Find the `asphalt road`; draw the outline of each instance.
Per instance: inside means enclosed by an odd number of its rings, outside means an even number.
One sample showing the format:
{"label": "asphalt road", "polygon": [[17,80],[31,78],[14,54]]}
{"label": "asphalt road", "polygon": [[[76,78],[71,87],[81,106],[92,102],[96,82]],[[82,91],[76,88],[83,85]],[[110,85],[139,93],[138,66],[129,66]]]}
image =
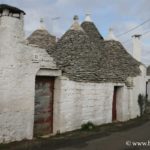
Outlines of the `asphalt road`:
{"label": "asphalt road", "polygon": [[[118,132],[114,133],[109,136],[108,136],[101,138],[92,139],[92,140],[77,144],[63,148],[59,148],[56,150],[150,150],[150,122],[148,122],[140,126],[126,131]],[[69,143],[68,144],[69,146]]]}

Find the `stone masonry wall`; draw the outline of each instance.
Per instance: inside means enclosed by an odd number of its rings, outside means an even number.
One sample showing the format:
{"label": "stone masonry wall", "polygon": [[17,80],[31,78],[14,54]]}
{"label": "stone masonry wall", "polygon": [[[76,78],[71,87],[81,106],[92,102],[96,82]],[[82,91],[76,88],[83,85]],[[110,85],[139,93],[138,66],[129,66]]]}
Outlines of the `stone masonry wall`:
{"label": "stone masonry wall", "polygon": [[117,121],[125,121],[135,117],[139,116],[139,108],[137,100],[140,93],[143,94],[145,93],[145,85],[144,81],[145,77],[145,71],[144,73],[145,68],[141,66],[142,70],[142,75],[133,79],[133,88],[128,87],[124,84],[110,83],[86,83],[71,81],[65,77],[58,77],[55,82],[54,108],[54,123],[53,121],[54,134],[58,132],[64,132],[79,129],[83,123],[90,121],[97,125],[108,123],[112,123],[112,104],[113,98],[114,86],[119,86],[117,93],[116,107],[117,109]]}
{"label": "stone masonry wall", "polygon": [[141,75],[136,77],[136,78],[133,79],[134,84],[133,91],[133,97],[131,109],[132,109],[131,112],[131,117],[129,118],[134,118],[140,115],[140,112],[138,102],[138,98],[139,94],[141,94],[145,96],[146,96],[146,80],[147,82],[146,73],[146,67],[143,65],[140,66],[141,71]]}
{"label": "stone masonry wall", "polygon": [[0,143],[5,143],[13,141],[16,141],[24,139],[32,139],[33,137],[34,113],[34,109],[35,77],[40,68],[44,68],[52,70],[57,69],[55,64],[53,60],[48,54],[46,50],[33,47],[26,45],[23,40],[23,21],[16,18],[13,18],[9,16],[3,16],[0,20]]}
{"label": "stone masonry wall", "polygon": [[[32,48],[28,46],[25,46],[21,44],[18,44],[17,47],[9,47],[10,51],[13,51],[15,54],[13,59],[12,60],[12,55],[7,54],[7,56],[1,56],[0,65],[0,101],[0,143],[2,143],[19,140],[26,139],[32,139],[33,137],[34,114],[34,110],[35,78],[36,74],[40,68],[55,69],[57,68],[53,62],[52,58],[49,57],[45,50],[42,49]],[[40,57],[35,59],[35,55]],[[42,59],[39,58],[41,57]],[[11,60],[10,62],[8,61]]]}
{"label": "stone masonry wall", "polygon": [[[54,107],[54,133],[58,132],[62,132],[74,130],[80,128],[83,123],[88,123],[86,122],[90,121],[97,125],[108,123],[112,122],[112,105],[114,86],[116,84],[110,83],[84,83],[71,81],[64,77],[62,77],[56,79],[55,84]],[[120,104],[118,102],[118,109]]]}

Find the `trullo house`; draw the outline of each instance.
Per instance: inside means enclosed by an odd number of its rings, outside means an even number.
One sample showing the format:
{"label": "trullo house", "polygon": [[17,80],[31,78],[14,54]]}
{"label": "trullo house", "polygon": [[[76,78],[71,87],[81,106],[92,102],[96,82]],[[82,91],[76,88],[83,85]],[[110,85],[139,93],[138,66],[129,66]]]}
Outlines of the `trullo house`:
{"label": "trullo house", "polygon": [[146,67],[128,53],[119,41],[110,37],[105,41],[88,15],[84,21],[80,26],[77,15],[73,18],[73,23],[66,33],[61,38],[56,44],[55,40],[55,36],[49,34],[45,27],[41,26],[29,37],[25,40],[23,25],[25,12],[17,8],[6,5],[0,5],[0,142],[3,143],[25,139],[31,139],[37,136],[54,135],[59,132],[60,133],[74,130],[80,128],[82,124],[90,121],[97,125],[108,123],[115,121],[125,121],[138,116],[140,112],[137,100],[139,94],[145,94],[146,77]]}

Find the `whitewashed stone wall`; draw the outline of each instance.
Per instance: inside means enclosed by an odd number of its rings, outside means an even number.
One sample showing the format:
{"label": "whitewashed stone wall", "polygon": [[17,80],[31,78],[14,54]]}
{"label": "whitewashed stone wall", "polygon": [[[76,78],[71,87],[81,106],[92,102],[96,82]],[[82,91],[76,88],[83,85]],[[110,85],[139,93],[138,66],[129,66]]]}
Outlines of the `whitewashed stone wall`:
{"label": "whitewashed stone wall", "polygon": [[33,137],[34,113],[34,109],[35,77],[40,68],[54,70],[52,69],[57,69],[55,64],[53,60],[44,49],[39,49],[35,47],[28,46],[20,39],[23,39],[23,21],[16,18],[11,17],[7,16],[0,18],[0,143],[4,143],[12,141],[16,141],[24,139],[32,139]]}
{"label": "whitewashed stone wall", "polygon": [[145,96],[146,96],[146,80],[147,82],[146,73],[146,67],[143,65],[140,66],[141,74],[141,75],[133,79],[133,86],[134,84],[133,89],[133,98],[131,106],[131,114],[130,118],[134,118],[138,116],[140,116],[140,111],[138,103],[138,98],[139,94],[141,94]]}
{"label": "whitewashed stone wall", "polygon": [[[97,125],[108,123],[112,122],[112,103],[113,97],[114,85],[118,85],[120,84],[106,83],[83,83],[71,81],[68,79],[64,77],[60,77],[55,81],[55,85],[54,106],[54,133],[61,132],[69,131],[80,128],[83,123],[88,123],[86,122],[90,121]],[[122,106],[122,102],[117,102],[118,114],[120,114],[120,106]],[[119,86],[123,86],[125,85],[121,85]],[[122,115],[121,117],[118,119],[121,119]]]}
{"label": "whitewashed stone wall", "polygon": [[113,98],[114,86],[119,86],[117,93],[117,105],[116,103],[117,111],[117,121],[125,121],[136,117],[140,115],[139,107],[138,102],[138,94],[145,94],[146,78],[146,69],[144,66],[140,66],[142,72],[141,76],[133,78],[133,86],[128,88],[125,84],[107,83],[83,83],[71,81],[68,78],[62,77],[57,78],[55,82],[54,108],[54,120],[53,124],[54,128],[54,134],[58,132],[64,132],[74,130],[80,128],[83,123],[90,121],[97,125],[108,123],[112,123],[112,104]]}
{"label": "whitewashed stone wall", "polygon": [[[140,65],[141,75],[136,77],[132,78],[133,86],[129,87],[125,86],[121,89],[120,89],[122,92],[121,91],[119,95],[123,98],[120,98],[123,100],[121,100],[119,109],[120,109],[118,116],[120,121],[125,121],[140,116],[140,111],[138,102],[138,98],[139,94],[141,94],[145,96],[146,96],[146,83],[147,79],[146,74],[146,67],[144,65]],[[119,97],[118,100],[120,99]]]}

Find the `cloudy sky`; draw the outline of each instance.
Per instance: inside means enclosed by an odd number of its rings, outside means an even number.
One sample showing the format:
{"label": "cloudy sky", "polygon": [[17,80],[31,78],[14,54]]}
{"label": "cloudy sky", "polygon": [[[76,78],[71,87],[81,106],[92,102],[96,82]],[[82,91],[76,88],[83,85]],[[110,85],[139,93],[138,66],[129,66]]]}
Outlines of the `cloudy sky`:
{"label": "cloudy sky", "polygon": [[[4,3],[8,4],[13,5],[22,9],[26,12],[25,21],[25,27],[26,37],[39,27],[39,22],[40,18],[44,18],[46,26],[50,33],[57,34],[55,35],[60,36],[72,25],[72,19],[74,15],[78,15],[81,23],[84,20],[85,14],[88,13],[92,14],[92,19],[100,31],[103,36],[106,37],[108,32],[108,28],[112,27],[116,36],[121,34],[138,25],[149,19],[150,19],[150,0],[0,0],[0,3]],[[150,31],[150,20],[142,26],[131,32],[118,37],[119,39],[124,45],[131,54],[132,52],[132,43],[131,36],[134,34],[143,34],[142,39],[142,62],[147,65],[150,64]],[[59,19],[55,20],[53,19],[59,16]],[[149,32],[146,34],[143,33]]]}

